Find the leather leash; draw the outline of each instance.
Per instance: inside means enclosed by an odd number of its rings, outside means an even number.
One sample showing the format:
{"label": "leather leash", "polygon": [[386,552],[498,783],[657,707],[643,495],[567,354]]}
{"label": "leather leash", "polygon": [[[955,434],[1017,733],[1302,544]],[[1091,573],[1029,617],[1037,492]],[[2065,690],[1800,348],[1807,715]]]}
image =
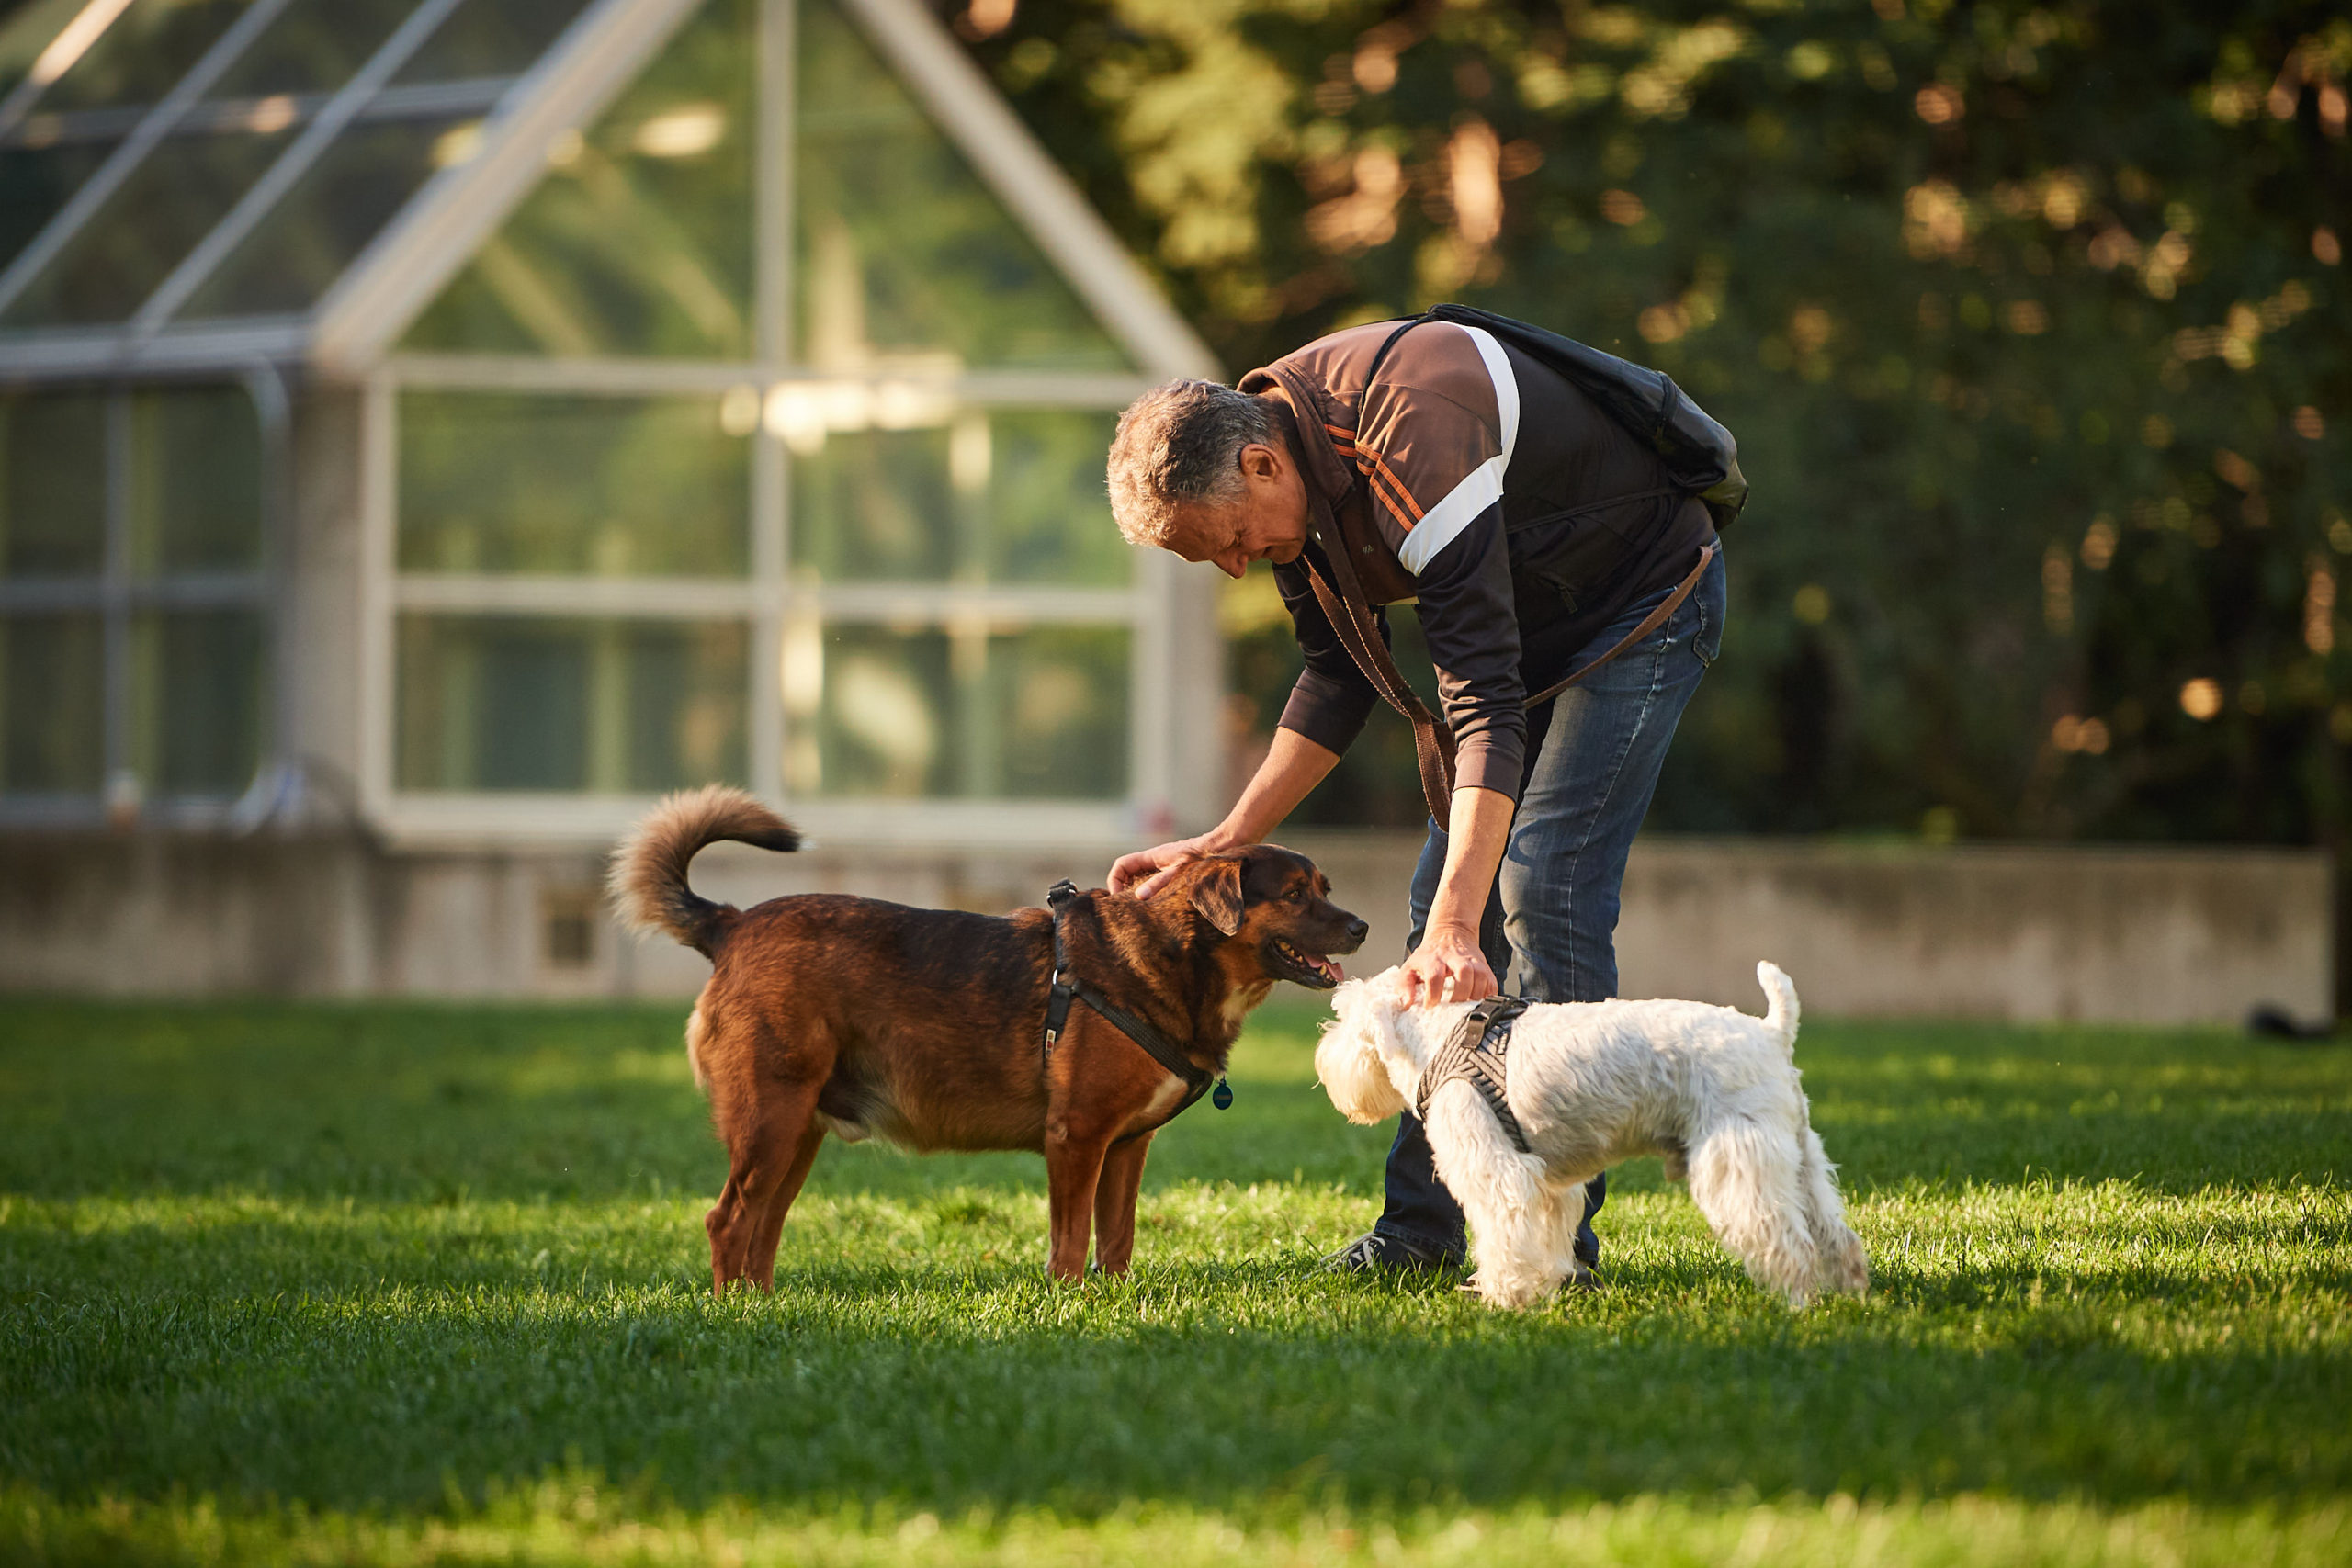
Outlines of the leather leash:
{"label": "leather leash", "polygon": [[1065,1032],[1072,1000],[1080,1000],[1148,1054],[1161,1066],[1187,1085],[1185,1098],[1159,1122],[1115,1141],[1120,1142],[1165,1126],[1201,1099],[1215,1084],[1216,1109],[1225,1110],[1232,1104],[1232,1094],[1223,1077],[1198,1066],[1175,1042],[1151,1023],[1115,1005],[1099,987],[1069,972],[1062,925],[1066,908],[1080,896],[1073,882],[1064,878],[1047,891],[1047,905],[1053,919],[1054,967],[1045,1017],[1043,1060],[1049,1064],[1054,1047]]}
{"label": "leather leash", "polygon": [[[1413,727],[1425,798],[1432,819],[1442,827],[1448,822],[1454,776],[1455,743],[1452,733],[1415,694],[1396,665],[1365,603],[1343,548],[1326,543],[1326,554],[1343,586],[1337,593],[1310,561],[1302,559],[1319,604],[1355,661],[1381,695]],[[1659,629],[1688,599],[1720,550],[1719,541],[1710,540],[1702,549],[1697,563],[1667,597],[1617,643],[1582,667],[1522,701],[1522,708],[1533,708],[1560,695]]]}

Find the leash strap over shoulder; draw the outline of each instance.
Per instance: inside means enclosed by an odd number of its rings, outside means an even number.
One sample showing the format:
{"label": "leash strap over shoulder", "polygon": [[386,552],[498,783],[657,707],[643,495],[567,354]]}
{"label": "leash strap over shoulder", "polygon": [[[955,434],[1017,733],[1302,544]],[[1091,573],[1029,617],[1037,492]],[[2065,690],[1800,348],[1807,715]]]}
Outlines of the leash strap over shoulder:
{"label": "leash strap over shoulder", "polygon": [[[1442,827],[1448,822],[1454,781],[1455,739],[1450,728],[1425,705],[1397,669],[1377,628],[1369,596],[1362,588],[1334,506],[1324,506],[1329,530],[1319,533],[1333,581],[1327,583],[1311,560],[1305,562],[1311,586],[1323,611],[1352,659],[1381,696],[1411,725],[1426,805],[1432,819]],[[1720,547],[1712,540],[1702,548],[1697,565],[1643,622],[1603,654],[1524,701],[1529,709],[1557,697],[1658,629],[1690,596]],[[1415,327],[1435,320],[1474,325],[1500,321],[1478,312],[1464,312],[1464,321],[1444,313],[1459,307],[1442,307],[1437,310],[1403,321],[1384,339],[1364,376],[1367,389],[1398,341]],[[1646,495],[1681,493],[1670,489],[1611,498],[1594,506],[1617,504]],[[1679,397],[1669,382],[1659,377],[1668,397]],[[1603,402],[1603,411],[1620,418],[1613,404]],[[1641,432],[1656,446],[1656,430]],[[1739,479],[1739,496],[1744,503],[1746,483]],[[1589,396],[1592,388],[1571,377]],[[1362,474],[1350,476],[1352,489]]]}
{"label": "leash strap over shoulder", "polygon": [[[1115,1005],[1100,988],[1071,974],[1068,964],[1063,928],[1064,911],[1080,895],[1074,884],[1066,878],[1048,890],[1047,905],[1053,918],[1054,967],[1045,1017],[1044,1056],[1047,1062],[1066,1028],[1072,1000],[1081,1001],[1153,1057],[1159,1066],[1186,1084],[1186,1096],[1159,1125],[1165,1125],[1207,1093],[1219,1077],[1193,1063],[1180,1045],[1151,1023]],[[1230,1092],[1219,1096],[1218,1109],[1230,1105]]]}
{"label": "leash strap over shoulder", "polygon": [[1506,1098],[1508,1049],[1513,1023],[1532,1004],[1527,998],[1498,997],[1476,1003],[1424,1070],[1417,1097],[1416,1114],[1426,1122],[1431,1099],[1438,1089],[1457,1079],[1468,1082],[1479,1093],[1515,1147],[1523,1154],[1532,1151]]}

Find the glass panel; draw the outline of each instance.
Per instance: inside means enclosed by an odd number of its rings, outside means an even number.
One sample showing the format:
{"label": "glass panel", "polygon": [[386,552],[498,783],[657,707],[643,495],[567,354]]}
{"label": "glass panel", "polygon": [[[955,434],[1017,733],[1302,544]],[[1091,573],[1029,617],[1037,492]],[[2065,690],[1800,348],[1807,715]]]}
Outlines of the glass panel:
{"label": "glass panel", "polygon": [[103,636],[100,617],[94,612],[56,615],[23,615],[0,618],[0,792],[15,794],[96,794],[104,770]]}
{"label": "glass panel", "polygon": [[0,397],[0,577],[96,576],[103,570],[106,497],[105,399],[96,393],[40,393]]}
{"label": "glass panel", "polygon": [[112,322],[128,319],[269,165],[292,134],[283,130],[269,135],[241,133],[169,139],[155,147],[71,242],[9,307],[4,319],[11,325]]}
{"label": "glass panel", "polygon": [[434,34],[392,80],[397,84],[514,75],[528,70],[583,9],[587,0],[467,0]]}
{"label": "glass panel", "polygon": [[131,401],[130,517],[131,562],[134,570],[153,573],[251,570],[260,567],[263,553],[260,436],[257,412],[251,397],[239,386],[141,392]]}
{"label": "glass panel", "polygon": [[1126,368],[1125,358],[1061,276],[847,21],[820,0],[808,0],[797,8],[802,20],[796,124],[797,351],[808,362],[828,369],[858,369],[908,363]]}
{"label": "glass panel", "polygon": [[44,113],[111,106],[151,104],[164,96],[243,11],[249,0],[135,0],[40,99]]}
{"label": "glass panel", "polygon": [[988,552],[991,580],[1007,582],[1124,586],[1129,581],[1135,554],[1118,533],[1110,510],[1103,470],[1117,416],[1110,412],[994,412],[986,420],[991,433]]}
{"label": "glass panel", "polygon": [[756,56],[756,9],[752,0],[712,0],[590,134],[558,148],[548,175],[406,336],[409,348],[580,355],[628,355],[741,358],[752,353],[753,68]]}
{"label": "glass panel", "polygon": [[0,19],[0,97],[4,97],[24,79],[42,52],[83,7],[86,0],[26,0]]}
{"label": "glass panel", "polygon": [[925,630],[909,633],[883,627],[842,625],[811,637],[805,626],[788,636],[784,678],[787,727],[786,786],[796,793],[853,797],[1117,799],[1127,793],[1129,631],[1123,627],[1050,627],[1008,632]]}
{"label": "glass panel", "polygon": [[346,83],[414,8],[416,0],[295,0],[249,45],[206,96],[213,99],[232,99],[289,94],[330,92]]}
{"label": "glass panel", "polygon": [[132,623],[132,733],[136,773],[150,794],[233,796],[246,789],[259,765],[263,730],[266,629],[260,612],[240,610],[141,614]]}
{"label": "glass panel", "polygon": [[741,624],[410,615],[399,628],[398,773],[400,788],[424,791],[583,791],[638,794],[745,778],[748,637]]}
{"label": "glass panel", "polygon": [[618,399],[418,392],[401,400],[399,565],[415,571],[740,576],[748,569],[749,441],[722,428],[720,399]]}
{"label": "glass panel", "polygon": [[961,542],[977,535],[971,522],[979,508],[957,494],[950,474],[951,431],[944,428],[891,431],[856,431],[832,435],[818,449],[792,460],[792,555],[801,575],[820,581],[911,580],[942,581],[964,575]]}
{"label": "glass panel", "polygon": [[220,267],[181,312],[183,318],[291,313],[308,309],[437,168],[464,161],[477,143],[479,120],[390,122],[354,127],[344,131]]}
{"label": "glass panel", "polygon": [[965,411],[929,429],[864,429],[876,412],[860,388],[783,388],[773,404],[793,446],[793,557],[802,575],[819,581],[911,581],[1119,585],[1128,581],[1132,557],[1111,520],[1101,471],[1115,419],[1106,413]]}
{"label": "glass panel", "polygon": [[1120,798],[1128,792],[1129,636],[1125,627],[1050,627],[990,639],[986,681],[989,696],[985,728],[968,757],[969,793],[1024,798]]}
{"label": "glass panel", "polygon": [[89,175],[110,155],[117,144],[112,139],[35,148],[19,146],[0,148],[0,266],[7,265],[56,214]]}

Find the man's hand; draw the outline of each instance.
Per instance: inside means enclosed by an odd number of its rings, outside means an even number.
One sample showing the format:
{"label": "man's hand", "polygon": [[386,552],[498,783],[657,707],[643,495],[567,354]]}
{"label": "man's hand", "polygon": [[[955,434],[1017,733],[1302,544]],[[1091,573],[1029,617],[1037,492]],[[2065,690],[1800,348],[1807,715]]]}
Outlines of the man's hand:
{"label": "man's hand", "polygon": [[1429,912],[1423,940],[1399,969],[1396,981],[1399,1001],[1407,1007],[1476,1001],[1497,994],[1500,987],[1478,945],[1476,927],[1487,904],[1508,839],[1515,805],[1510,796],[1478,786],[1461,786],[1452,799],[1446,860]]}
{"label": "man's hand", "polygon": [[1122,856],[1112,866],[1107,886],[1112,892],[1131,894],[1140,899],[1148,899],[1159,890],[1182,865],[1207,853],[1203,836],[1167,843]]}
{"label": "man's hand", "polygon": [[1338,762],[1338,755],[1290,730],[1277,728],[1266,758],[1223,823],[1204,834],[1123,855],[1111,867],[1109,890],[1148,899],[1158,893],[1182,864],[1203,856],[1231,852],[1262,840]]}
{"label": "man's hand", "polygon": [[1439,1005],[1449,1002],[1474,1002],[1497,994],[1499,985],[1476,942],[1475,931],[1453,926],[1430,928],[1421,942],[1398,969],[1396,983],[1399,1002],[1406,1007]]}

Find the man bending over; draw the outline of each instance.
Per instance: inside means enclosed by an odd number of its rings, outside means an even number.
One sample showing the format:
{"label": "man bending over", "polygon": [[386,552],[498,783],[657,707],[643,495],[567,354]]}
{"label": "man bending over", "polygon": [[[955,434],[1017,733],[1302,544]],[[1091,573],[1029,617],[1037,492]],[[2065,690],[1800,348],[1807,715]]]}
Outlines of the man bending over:
{"label": "man bending over", "polygon": [[[1266,759],[1222,823],[1203,835],[1125,855],[1112,868],[1111,887],[1146,894],[1182,861],[1263,840],[1329,772],[1362,728],[1378,694],[1317,599],[1308,568],[1336,587],[1330,552],[1343,548],[1386,639],[1385,605],[1410,600],[1422,626],[1455,748],[1454,786],[1442,821],[1432,818],[1410,890],[1411,932],[1399,983],[1408,1004],[1479,1000],[1504,987],[1536,1001],[1598,1001],[1616,992],[1613,942],[1623,872],[1679,716],[1721,644],[1724,584],[1710,513],[1668,479],[1663,461],[1561,375],[1480,327],[1427,321],[1399,336],[1395,321],[1337,332],[1242,379],[1238,389],[1182,379],[1148,391],[1124,413],[1108,457],[1109,496],[1124,536],[1240,576],[1251,561],[1270,560],[1306,660]],[[1355,1270],[1441,1269],[1464,1258],[1464,1213],[1436,1178],[1421,1123],[1408,1111],[1387,1160],[1385,1211],[1371,1232],[1333,1256],[1332,1265]],[[1683,588],[1683,598],[1662,622],[1554,700],[1527,710],[1525,699],[1616,647]],[[1599,1256],[1590,1219],[1605,1197],[1605,1176],[1591,1183],[1576,1251],[1584,1279]]]}

